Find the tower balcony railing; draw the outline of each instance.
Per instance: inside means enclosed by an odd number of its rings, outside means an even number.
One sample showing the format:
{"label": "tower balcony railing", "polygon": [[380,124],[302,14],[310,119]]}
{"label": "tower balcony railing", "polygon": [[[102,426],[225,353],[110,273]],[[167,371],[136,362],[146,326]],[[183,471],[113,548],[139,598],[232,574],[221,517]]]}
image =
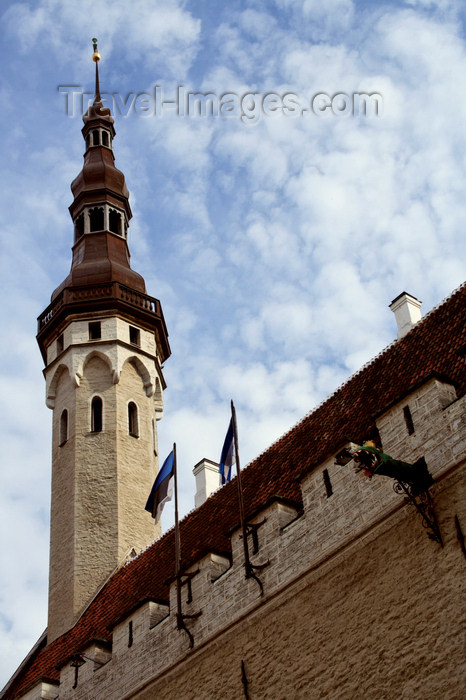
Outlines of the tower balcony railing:
{"label": "tower balcony railing", "polygon": [[141,292],[135,290],[118,282],[113,282],[109,283],[104,283],[65,288],[61,292],[43,312],[38,318],[38,333],[40,333],[54,318],[63,306],[85,304],[88,302],[110,299],[114,299],[129,305],[150,314],[163,318],[161,305],[159,300]]}

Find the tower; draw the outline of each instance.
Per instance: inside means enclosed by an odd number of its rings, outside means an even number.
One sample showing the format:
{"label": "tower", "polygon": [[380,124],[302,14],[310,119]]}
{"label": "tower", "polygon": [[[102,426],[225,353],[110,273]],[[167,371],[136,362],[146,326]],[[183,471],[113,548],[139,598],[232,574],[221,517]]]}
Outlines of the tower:
{"label": "tower", "polygon": [[115,167],[113,150],[114,122],[109,109],[103,106],[100,94],[97,43],[94,39],[94,59],[96,66],[95,101],[83,117],[85,148],[83,168],[71,185],[74,200],[69,209],[74,226],[71,270],[67,277],[53,293],[51,303],[39,317],[37,339],[45,363],[46,403],[53,410],[51,529],[49,593],[48,643],[70,627],[105,580],[133,551],[140,551],[157,537],[150,514],[143,509],[158,468],[156,422],[162,417],[164,380],[161,366],[171,353],[160,301],[147,295],[143,278],[131,269],[127,235],[131,212],[124,175]]}

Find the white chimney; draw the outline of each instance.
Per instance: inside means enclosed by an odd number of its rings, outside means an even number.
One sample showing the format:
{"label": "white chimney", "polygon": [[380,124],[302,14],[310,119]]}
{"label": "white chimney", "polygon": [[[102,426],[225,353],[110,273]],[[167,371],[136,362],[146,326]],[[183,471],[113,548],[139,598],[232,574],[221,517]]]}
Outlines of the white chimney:
{"label": "white chimney", "polygon": [[195,508],[197,508],[205,502],[209,496],[219,488],[220,484],[219,464],[205,458],[198,463],[194,467],[193,471],[196,481]]}
{"label": "white chimney", "polygon": [[389,307],[394,313],[398,329],[398,339],[404,337],[422,317],[421,310],[421,301],[420,301],[406,292],[403,292],[392,301]]}

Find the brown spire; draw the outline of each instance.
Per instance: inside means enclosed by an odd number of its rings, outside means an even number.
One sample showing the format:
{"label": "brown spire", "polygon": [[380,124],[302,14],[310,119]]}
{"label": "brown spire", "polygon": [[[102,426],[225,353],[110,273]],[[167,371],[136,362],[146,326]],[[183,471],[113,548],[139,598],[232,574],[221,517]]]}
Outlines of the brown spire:
{"label": "brown spire", "polygon": [[140,292],[146,292],[143,278],[130,268],[130,255],[127,243],[127,228],[132,215],[129,203],[129,194],[123,173],[114,165],[113,140],[115,136],[114,121],[110,109],[103,104],[100,92],[98,66],[100,55],[97,50],[97,40],[93,39],[94,52],[92,57],[96,65],[96,80],[94,101],[83,117],[84,125],[82,131],[86,145],[83,168],[71,185],[74,198],[70,211],[75,227],[72,268],[69,275],[51,296],[53,300],[65,287],[98,283],[119,282]]}
{"label": "brown spire", "polygon": [[62,283],[53,293],[51,303],[39,318],[37,339],[43,356],[47,362],[47,348],[70,316],[76,317],[99,313],[116,313],[154,332],[157,340],[161,361],[165,360],[170,354],[167,331],[160,302],[147,295],[143,277],[131,269],[127,235],[128,224],[132,215],[129,203],[129,194],[123,173],[114,165],[113,140],[115,136],[114,121],[109,108],[103,105],[99,84],[97,40],[93,39],[94,49],[93,59],[96,64],[96,88],[94,101],[83,117],[84,126],[82,130],[85,142],[84,164],[82,170],[71,184],[74,200],[69,209],[74,225],[74,235],[73,256],[70,273]]}
{"label": "brown spire", "polygon": [[97,102],[101,102],[100,90],[99,79],[98,64],[101,58],[100,54],[97,49],[97,38],[92,38],[94,53],[92,58],[96,65],[95,91],[94,105]]}

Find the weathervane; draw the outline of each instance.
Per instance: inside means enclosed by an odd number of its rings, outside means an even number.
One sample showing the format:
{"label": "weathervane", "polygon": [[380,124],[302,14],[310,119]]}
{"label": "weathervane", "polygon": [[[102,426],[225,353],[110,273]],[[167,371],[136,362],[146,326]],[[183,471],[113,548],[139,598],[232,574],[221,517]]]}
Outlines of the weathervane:
{"label": "weathervane", "polygon": [[98,42],[97,38],[93,38],[92,40],[94,53],[92,57],[92,58],[97,64],[98,60],[99,62],[101,57],[100,54],[98,53],[97,42]]}
{"label": "weathervane", "polygon": [[94,104],[97,102],[101,102],[98,66],[98,62],[100,61],[101,57],[97,47],[97,38],[92,38],[93,48],[94,52],[92,58],[96,65],[96,74],[95,95]]}

